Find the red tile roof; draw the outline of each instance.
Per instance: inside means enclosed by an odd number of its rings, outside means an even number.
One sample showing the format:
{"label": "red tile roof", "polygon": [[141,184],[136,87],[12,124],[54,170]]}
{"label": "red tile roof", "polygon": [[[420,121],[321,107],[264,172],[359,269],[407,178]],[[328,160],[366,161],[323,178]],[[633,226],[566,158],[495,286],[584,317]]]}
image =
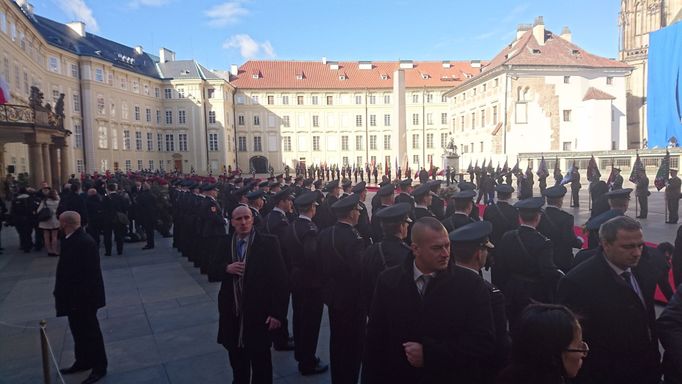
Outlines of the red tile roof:
{"label": "red tile roof", "polygon": [[[330,69],[330,62],[324,64],[320,61],[248,61],[239,68],[237,76],[230,76],[230,83],[238,88],[253,89],[361,89],[368,88],[372,89],[383,88],[389,89],[393,87],[393,74],[400,66],[400,62],[372,62],[372,69],[359,69],[359,62],[338,62],[339,70]],[[479,73],[481,68],[473,67],[469,61],[452,61],[449,68],[445,68],[442,61],[435,62],[414,62],[412,69],[404,69],[406,88],[437,87],[450,88]],[[253,78],[252,73],[260,73],[260,78]],[[296,74],[304,74],[303,79],[297,79]],[[340,78],[345,74],[345,80]],[[481,66],[486,64],[482,61]]]}
{"label": "red tile roof", "polygon": [[608,93],[598,89],[594,87],[590,87],[587,91],[583,99],[583,101],[590,100],[615,100],[616,98]]}

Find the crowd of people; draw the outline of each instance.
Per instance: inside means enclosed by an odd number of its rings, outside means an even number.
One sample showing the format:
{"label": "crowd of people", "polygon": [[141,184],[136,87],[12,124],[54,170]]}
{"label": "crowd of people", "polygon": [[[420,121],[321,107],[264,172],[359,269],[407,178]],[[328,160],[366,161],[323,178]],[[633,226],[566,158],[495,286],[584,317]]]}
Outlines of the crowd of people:
{"label": "crowd of people", "polygon": [[[332,383],[639,383],[682,382],[682,299],[666,280],[672,264],[675,284],[682,284],[682,228],[674,244],[646,245],[640,222],[626,215],[633,189],[613,188],[603,194],[606,210],[595,210],[585,225],[587,244],[574,233],[574,217],[562,208],[567,189],[560,183],[544,188],[540,197],[524,195],[512,204],[513,186],[499,182],[483,207],[475,203],[482,186],[461,180],[455,194],[446,200],[440,193],[443,180],[426,180],[415,186],[412,179],[381,180],[371,201],[367,201],[368,185],[348,179],[327,180],[279,175],[260,179],[234,174],[214,177],[137,175],[72,179],[59,197],[43,184],[40,200],[28,190],[15,197],[11,211],[23,201],[36,218],[45,206],[55,213],[41,227],[46,248],[54,254],[54,219],[63,233],[57,280],[59,286],[73,261],[73,246],[65,253],[65,241],[76,233],[86,249],[98,249],[100,236],[104,236],[105,254],[111,254],[111,233],[118,244],[134,235],[147,235],[146,249],[154,248],[154,230],[173,230],[173,246],[213,282],[220,282],[218,342],[227,350],[235,383],[272,383],[272,350],[293,351],[301,375],[316,375],[330,370]],[[106,374],[106,356],[100,352],[96,312],[105,302],[98,296],[101,272],[89,292],[87,316],[58,304],[80,300],[63,298],[69,291],[55,289],[59,314],[68,316],[76,344],[76,362],[65,373],[93,368],[90,384]],[[329,364],[317,356],[320,326],[325,305],[329,316]],[[657,285],[670,302],[657,321],[654,310],[654,293]],[[27,220],[28,234],[21,237],[22,248],[31,245],[31,233],[38,219]],[[93,270],[100,269],[97,251],[87,257]],[[491,270],[491,282],[482,277],[484,269]],[[661,360],[659,339],[666,352]],[[150,192],[159,187],[167,195]]]}

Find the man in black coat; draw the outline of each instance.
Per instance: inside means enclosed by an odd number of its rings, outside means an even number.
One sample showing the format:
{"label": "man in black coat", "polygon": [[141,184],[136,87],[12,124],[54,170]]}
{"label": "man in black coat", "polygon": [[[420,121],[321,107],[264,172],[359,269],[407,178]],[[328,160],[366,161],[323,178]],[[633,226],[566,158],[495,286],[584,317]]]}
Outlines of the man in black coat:
{"label": "man in black coat", "polygon": [[231,213],[231,222],[235,229],[235,233],[218,238],[212,245],[209,274],[213,280],[222,281],[218,297],[219,325],[217,342],[227,349],[233,372],[233,383],[239,384],[258,383],[272,383],[271,333],[280,327],[287,310],[287,298],[289,293],[287,273],[280,252],[278,239],[274,236],[256,232],[253,228],[251,212],[246,206],[239,206]]}
{"label": "man in black coat", "polygon": [[[146,237],[146,245],[141,249],[146,250],[155,248],[154,235],[154,231],[158,215],[158,211],[155,197],[151,193],[149,184],[145,181],[141,187],[141,191],[137,193],[135,210],[136,220],[143,226]],[[198,209],[193,212],[198,213]]]}
{"label": "man in black coat", "polygon": [[103,223],[102,227],[104,240],[105,252],[105,256],[111,256],[112,248],[112,233],[116,246],[117,254],[121,255],[123,251],[124,240],[127,224],[121,219],[126,218],[128,213],[130,204],[129,200],[119,193],[117,185],[114,182],[107,185],[108,194],[102,198],[103,212]]}
{"label": "man in black coat", "polygon": [[100,237],[102,233],[104,224],[104,210],[102,196],[98,194],[96,189],[90,188],[87,192],[87,196],[85,200],[86,204],[86,210],[89,216],[86,231],[95,241],[99,249]]}
{"label": "man in black coat", "polygon": [[403,202],[410,203],[413,208],[415,204],[413,198],[410,194],[413,189],[412,184],[413,180],[411,178],[407,178],[407,179],[400,181],[399,185],[400,187],[400,192],[395,198],[395,203],[401,203]]}
{"label": "man in black coat", "polygon": [[445,218],[445,203],[443,199],[439,195],[441,184],[441,180],[433,180],[429,182],[432,199],[430,207],[431,211],[439,221]]}
{"label": "man in black coat", "polygon": [[83,383],[88,384],[94,383],[106,375],[107,367],[107,358],[102,335],[97,317],[97,310],[105,306],[105,294],[98,251],[95,241],[81,228],[80,215],[73,211],[65,211],[59,216],[60,228],[66,237],[61,241],[61,250],[57,268],[54,293],[57,316],[67,316],[74,341],[75,362],[71,367],[59,370],[63,374],[69,374],[92,369],[91,373]]}
{"label": "man in black coat", "polygon": [[666,384],[682,384],[682,285],[679,285],[675,294],[669,302],[665,309],[661,314],[656,323],[657,329],[660,335],[661,343],[665,350],[663,358],[663,372]]}
{"label": "man in black coat", "polygon": [[216,184],[209,183],[202,186],[202,191],[205,197],[201,202],[199,214],[201,218],[200,238],[201,238],[200,244],[197,244],[201,250],[199,256],[200,272],[207,273],[209,266],[209,260],[208,243],[226,234],[225,226],[227,222],[223,215],[222,208],[216,199],[218,192]]}
{"label": "man in black coat", "polygon": [[422,218],[413,226],[411,255],[401,265],[391,268],[380,275],[372,302],[367,329],[364,374],[366,383],[475,383],[481,381],[485,360],[494,352],[495,334],[492,316],[489,291],[483,281],[477,274],[450,264],[450,244],[447,231],[436,218]]}
{"label": "man in black coat", "polygon": [[452,198],[454,211],[452,214],[441,221],[448,233],[462,226],[475,221],[470,215],[474,205],[473,199],[477,194],[472,190],[462,190],[462,191],[455,193]]}
{"label": "man in black coat", "polygon": [[546,237],[552,241],[553,246],[554,264],[566,274],[573,264],[573,248],[581,249],[583,243],[582,239],[575,234],[574,229],[574,216],[562,210],[563,200],[568,190],[562,185],[550,187],[545,190],[545,196],[547,200],[547,205],[545,210],[538,225],[537,230]]}
{"label": "man in black coat", "polygon": [[599,232],[601,245],[596,254],[570,271],[560,282],[557,293],[557,302],[564,304],[580,315],[584,341],[590,346],[590,350],[576,379],[575,383],[632,384],[658,384],[660,379],[660,357],[655,329],[654,294],[656,283],[656,275],[648,261],[641,257],[644,243],[640,222],[626,216],[620,216],[603,223]]}
{"label": "man in black coat", "polygon": [[413,190],[411,194],[415,202],[414,213],[415,221],[423,217],[436,217],[430,209],[430,206],[432,202],[432,197],[429,184],[428,183],[422,184]]}

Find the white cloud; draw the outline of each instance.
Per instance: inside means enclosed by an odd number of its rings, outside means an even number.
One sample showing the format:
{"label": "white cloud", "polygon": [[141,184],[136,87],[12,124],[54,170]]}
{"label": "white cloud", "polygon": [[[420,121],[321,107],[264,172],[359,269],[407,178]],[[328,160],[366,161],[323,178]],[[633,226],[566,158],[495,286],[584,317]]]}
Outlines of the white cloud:
{"label": "white cloud", "polygon": [[77,21],[81,21],[86,24],[86,28],[93,32],[98,32],[99,30],[98,23],[94,17],[91,9],[86,5],[84,0],[61,0],[56,2],[62,10],[70,17]]}
{"label": "white cloud", "polygon": [[243,16],[247,15],[249,12],[246,8],[242,7],[240,1],[231,1],[233,2],[228,2],[214,6],[204,12],[209,19],[208,24],[213,27],[222,27],[236,22]]}
{"label": "white cloud", "polygon": [[247,34],[238,34],[231,37],[223,43],[223,48],[227,49],[238,48],[242,57],[246,59],[254,58],[260,56],[270,58],[274,58],[276,55],[272,45],[268,40],[261,43],[256,41]]}
{"label": "white cloud", "polygon": [[167,4],[171,2],[173,0],[133,0],[128,3],[130,8],[136,9],[142,7],[160,7]]}

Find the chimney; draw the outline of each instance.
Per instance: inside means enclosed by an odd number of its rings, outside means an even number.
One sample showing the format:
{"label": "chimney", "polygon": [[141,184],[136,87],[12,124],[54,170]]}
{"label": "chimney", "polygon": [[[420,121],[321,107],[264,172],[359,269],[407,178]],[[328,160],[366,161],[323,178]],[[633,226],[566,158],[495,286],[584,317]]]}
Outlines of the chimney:
{"label": "chimney", "polygon": [[67,26],[81,37],[85,37],[86,36],[85,27],[85,23],[80,21],[74,21],[76,22],[71,22],[66,24]]}
{"label": "chimney", "polygon": [[325,65],[327,64],[327,57],[322,57],[322,64]]}
{"label": "chimney", "polygon": [[570,27],[564,26],[561,32],[560,37],[566,41],[571,42],[572,40],[572,34],[569,28]]}
{"label": "chimney", "polygon": [[235,64],[231,64],[230,69],[230,74],[233,76],[238,76],[238,66]]}
{"label": "chimney", "polygon": [[517,28],[516,37],[517,42],[526,32],[532,28],[533,27],[529,24],[519,24]]}
{"label": "chimney", "polygon": [[159,52],[160,63],[163,63],[171,61],[175,61],[175,53],[172,51],[166,48],[161,48]]}
{"label": "chimney", "polygon": [[538,16],[535,20],[535,21],[532,28],[534,38],[535,38],[539,45],[543,46],[545,43],[545,28],[544,21],[542,16]]}
{"label": "chimney", "polygon": [[134,48],[135,52],[139,55],[142,55],[144,53],[143,48],[141,45],[139,45]]}

